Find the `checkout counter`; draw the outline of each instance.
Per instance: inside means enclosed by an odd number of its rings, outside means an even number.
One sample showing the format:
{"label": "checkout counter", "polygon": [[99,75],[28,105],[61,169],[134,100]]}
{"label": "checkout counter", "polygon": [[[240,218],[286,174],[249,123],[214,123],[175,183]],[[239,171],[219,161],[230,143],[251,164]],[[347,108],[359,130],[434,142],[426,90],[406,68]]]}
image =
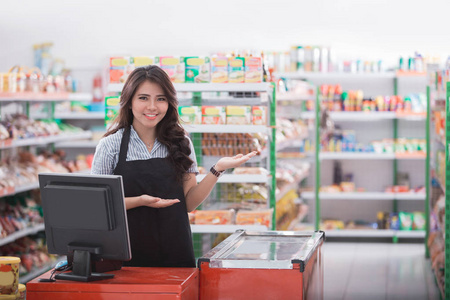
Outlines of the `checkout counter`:
{"label": "checkout counter", "polygon": [[323,299],[323,259],[321,246],[324,240],[324,232],[301,232],[279,231],[257,232],[238,230],[198,260],[198,268],[146,268],[124,267],[120,270],[112,272],[116,276],[112,279],[90,282],[77,282],[61,280],[54,282],[39,282],[39,278],[50,278],[49,272],[27,283],[27,300],[82,299],[106,299],[110,300],[135,299],[200,299],[204,300],[225,299]]}

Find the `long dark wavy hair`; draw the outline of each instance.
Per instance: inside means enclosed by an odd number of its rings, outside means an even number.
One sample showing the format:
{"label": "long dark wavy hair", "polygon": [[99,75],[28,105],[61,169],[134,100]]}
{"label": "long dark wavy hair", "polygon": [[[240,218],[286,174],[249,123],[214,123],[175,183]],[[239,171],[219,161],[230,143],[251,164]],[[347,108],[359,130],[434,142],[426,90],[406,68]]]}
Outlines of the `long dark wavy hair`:
{"label": "long dark wavy hair", "polygon": [[161,87],[169,103],[168,109],[165,116],[156,126],[156,136],[157,140],[168,148],[168,158],[175,168],[178,183],[182,182],[193,162],[189,156],[191,152],[189,144],[185,131],[180,124],[178,110],[178,101],[176,95],[176,91],[169,77],[166,72],[157,66],[152,65],[150,66],[136,68],[128,77],[123,88],[120,99],[120,107],[119,112],[112,125],[104,136],[112,135],[120,129],[130,127],[133,122],[133,114],[131,108],[132,100],[140,84],[146,81],[157,84]]}

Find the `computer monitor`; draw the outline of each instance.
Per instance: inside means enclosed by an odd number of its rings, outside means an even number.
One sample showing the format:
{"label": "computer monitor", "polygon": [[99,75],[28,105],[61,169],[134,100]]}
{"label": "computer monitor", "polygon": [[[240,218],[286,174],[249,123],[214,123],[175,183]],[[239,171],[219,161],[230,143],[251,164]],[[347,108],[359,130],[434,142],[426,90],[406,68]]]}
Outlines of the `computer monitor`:
{"label": "computer monitor", "polygon": [[127,219],[123,188],[122,177],[117,175],[89,175],[75,174],[41,173],[39,177],[39,181],[43,210],[48,251],[52,254],[73,256],[72,273],[60,273],[54,278],[59,279],[79,281],[92,281],[113,278],[113,274],[94,273],[92,267],[96,261],[107,260],[127,261],[131,259],[131,252],[129,239]]}

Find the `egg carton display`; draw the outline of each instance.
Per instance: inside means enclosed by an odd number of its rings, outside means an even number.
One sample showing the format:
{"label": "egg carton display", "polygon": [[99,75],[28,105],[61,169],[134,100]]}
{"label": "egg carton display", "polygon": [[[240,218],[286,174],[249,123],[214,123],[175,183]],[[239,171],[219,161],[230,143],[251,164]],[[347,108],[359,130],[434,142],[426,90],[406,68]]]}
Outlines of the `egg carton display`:
{"label": "egg carton display", "polygon": [[266,145],[267,141],[265,136],[255,133],[251,134],[247,133],[202,133],[202,154],[208,156],[233,156],[242,153],[249,153],[252,151],[257,151],[259,155]]}

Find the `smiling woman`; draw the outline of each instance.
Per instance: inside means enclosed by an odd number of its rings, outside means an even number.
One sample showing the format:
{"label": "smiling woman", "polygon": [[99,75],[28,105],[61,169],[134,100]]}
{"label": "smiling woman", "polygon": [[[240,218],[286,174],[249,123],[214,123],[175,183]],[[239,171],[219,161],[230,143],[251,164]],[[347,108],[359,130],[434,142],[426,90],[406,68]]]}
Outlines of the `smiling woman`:
{"label": "smiling woman", "polygon": [[219,177],[225,169],[238,167],[256,154],[255,152],[222,158],[211,168],[211,172],[198,184],[195,176],[198,172],[196,159],[192,143],[179,122],[176,94],[174,87],[167,74],[156,65],[135,69],[129,76],[122,91],[118,118],[97,146],[92,166],[92,174],[112,174],[121,175],[123,180],[132,255],[132,261],[124,263],[129,266],[160,267],[195,267],[195,262],[189,221],[187,212],[195,209],[210,193]]}

